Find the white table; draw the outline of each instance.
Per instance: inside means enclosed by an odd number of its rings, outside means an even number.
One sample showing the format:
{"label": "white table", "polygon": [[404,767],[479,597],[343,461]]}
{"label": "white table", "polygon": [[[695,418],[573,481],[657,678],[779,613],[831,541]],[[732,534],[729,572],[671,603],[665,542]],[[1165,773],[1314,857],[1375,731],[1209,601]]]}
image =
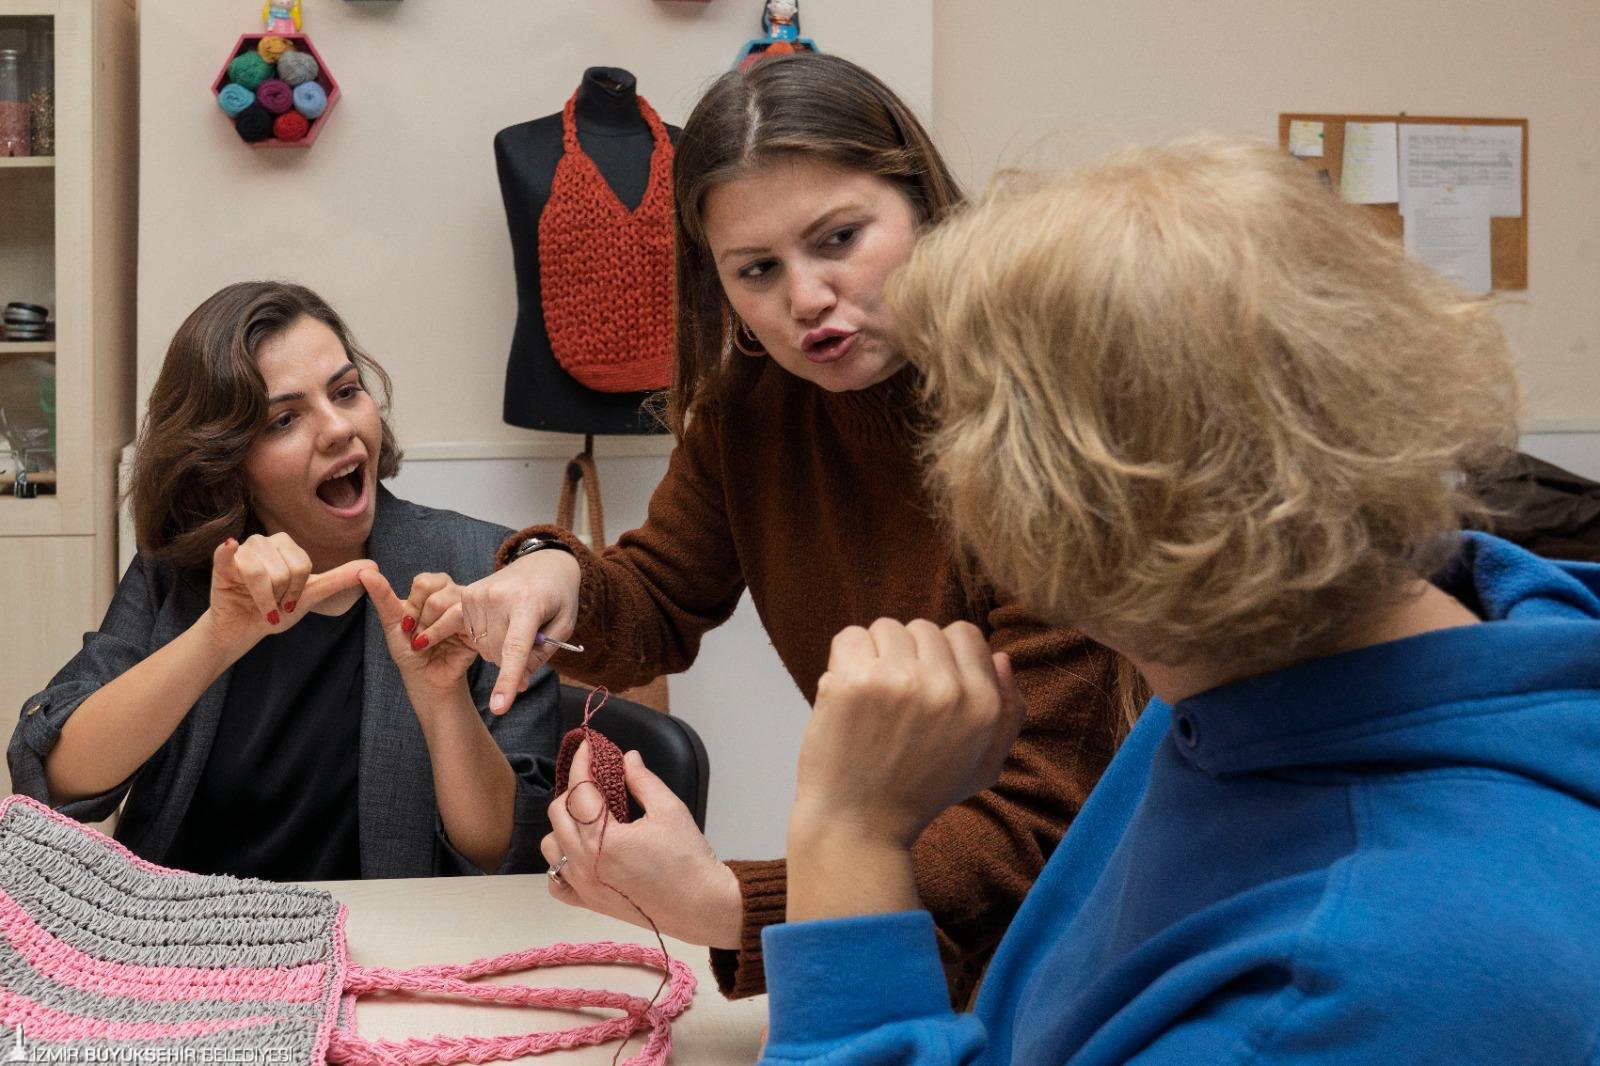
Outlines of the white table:
{"label": "white table", "polygon": [[[608,940],[657,946],[650,931],[554,901],[549,895],[544,874],[504,876],[326,882],[320,885],[348,907],[347,936],[352,960],[359,965],[396,967],[463,962],[560,942],[577,943]],[[509,1035],[568,1028],[618,1016],[616,1011],[570,1012],[386,997],[358,1001],[357,1028],[364,1037],[394,1039],[434,1035]],[[668,938],[668,954],[691,965],[699,982],[692,1006],[672,1024],[674,1063],[697,1066],[753,1063],[759,1052],[767,1012],[765,996],[730,1002],[721,995],[709,970],[707,950]],[[543,969],[485,981],[518,982],[540,987],[575,986],[624,992],[648,998],[661,980],[658,970],[613,965]],[[525,1063],[610,1063],[617,1048],[613,1044],[516,1060]],[[621,1058],[637,1053],[643,1037],[635,1035]]]}

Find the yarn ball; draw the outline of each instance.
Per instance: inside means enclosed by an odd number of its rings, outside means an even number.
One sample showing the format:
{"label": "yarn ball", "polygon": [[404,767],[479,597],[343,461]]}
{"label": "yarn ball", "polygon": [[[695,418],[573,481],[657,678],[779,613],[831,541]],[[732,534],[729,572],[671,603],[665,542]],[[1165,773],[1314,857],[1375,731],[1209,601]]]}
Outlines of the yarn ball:
{"label": "yarn ball", "polygon": [[235,118],[235,128],[242,139],[249,143],[253,143],[265,140],[272,136],[274,115],[258,103],[252,103]]}
{"label": "yarn ball", "polygon": [[296,50],[287,52],[281,56],[277,65],[278,76],[292,86],[296,86],[312,81],[318,77],[320,70],[316,60],[307,52]]}
{"label": "yarn ball", "polygon": [[230,118],[235,117],[256,101],[255,95],[248,89],[241,85],[229,83],[219,92],[217,99],[219,106]]}
{"label": "yarn ball", "polygon": [[307,118],[314,120],[323,114],[327,106],[327,95],[320,85],[315,82],[307,82],[295,87],[293,91],[293,103],[296,110]]}
{"label": "yarn ball", "polygon": [[256,92],[256,100],[269,111],[275,114],[281,114],[289,110],[292,104],[295,90],[282,80],[275,78],[271,78],[261,83]]}
{"label": "yarn ball", "polygon": [[228,73],[231,81],[253,91],[264,81],[272,76],[272,67],[257,53],[253,51],[236,56],[228,65]]}
{"label": "yarn ball", "polygon": [[617,822],[628,822],[631,817],[624,774],[624,756],[616,744],[591,727],[586,730],[582,726],[571,729],[564,737],[560,746],[556,763],[555,788],[557,796],[567,790],[570,768],[578,749],[587,736],[590,741],[590,777],[600,792],[611,815]]}
{"label": "yarn ball", "polygon": [[304,138],[309,131],[310,123],[305,117],[297,111],[292,110],[278,116],[273,123],[273,134],[279,141],[297,141]]}
{"label": "yarn ball", "polygon": [[277,36],[262,37],[257,46],[257,52],[268,64],[274,64],[278,62],[283,54],[293,49],[293,44],[285,38]]}

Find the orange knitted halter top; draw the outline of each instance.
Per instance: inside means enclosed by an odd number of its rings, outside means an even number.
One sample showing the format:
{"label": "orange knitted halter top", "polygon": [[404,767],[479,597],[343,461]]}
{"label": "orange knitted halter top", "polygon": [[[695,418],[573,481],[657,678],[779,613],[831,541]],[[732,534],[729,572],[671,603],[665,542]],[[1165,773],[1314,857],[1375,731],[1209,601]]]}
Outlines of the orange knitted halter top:
{"label": "orange knitted halter top", "polygon": [[671,380],[674,347],[673,258],[674,243],[671,174],[673,148],[657,112],[640,96],[636,103],[654,138],[647,188],[637,208],[630,213],[617,198],[592,160],[583,152],[575,129],[576,93],[563,109],[563,155],[557,166],[548,200],[538,222],[540,285],[544,319],[552,351],[561,367],[581,384],[598,391],[621,392],[664,388]]}

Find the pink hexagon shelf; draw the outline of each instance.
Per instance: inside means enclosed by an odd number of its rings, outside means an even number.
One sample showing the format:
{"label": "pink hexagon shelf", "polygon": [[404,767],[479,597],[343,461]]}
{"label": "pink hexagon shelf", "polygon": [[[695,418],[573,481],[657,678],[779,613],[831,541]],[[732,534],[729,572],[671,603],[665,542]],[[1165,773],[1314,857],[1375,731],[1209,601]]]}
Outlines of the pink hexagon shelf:
{"label": "pink hexagon shelf", "polygon": [[323,89],[326,96],[326,105],[318,117],[310,121],[306,136],[297,140],[286,141],[273,138],[247,143],[252,148],[309,148],[318,137],[340,97],[340,89],[328,66],[307,35],[299,33],[289,34],[248,33],[241,35],[210,88],[215,99],[230,82],[229,66],[235,58],[249,52],[255,52],[260,41],[266,36],[278,36],[290,42],[295,49],[308,53],[317,63],[320,72],[314,80]]}

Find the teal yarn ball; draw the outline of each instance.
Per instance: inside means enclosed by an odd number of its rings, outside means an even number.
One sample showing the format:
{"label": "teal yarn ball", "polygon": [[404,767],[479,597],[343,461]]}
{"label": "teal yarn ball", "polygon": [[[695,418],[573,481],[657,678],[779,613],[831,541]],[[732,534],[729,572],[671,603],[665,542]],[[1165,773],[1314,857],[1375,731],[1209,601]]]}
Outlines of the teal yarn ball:
{"label": "teal yarn ball", "polygon": [[314,120],[323,114],[327,105],[327,97],[321,86],[315,82],[306,82],[296,87],[293,91],[294,108],[309,120]]}
{"label": "teal yarn ball", "polygon": [[305,51],[296,50],[284,53],[280,58],[277,65],[277,76],[292,86],[298,86],[315,80],[321,71],[315,58]]}
{"label": "teal yarn ball", "polygon": [[217,101],[222,110],[230,117],[235,117],[255,101],[255,96],[250,90],[239,84],[229,84],[224,87],[217,96]]}
{"label": "teal yarn ball", "polygon": [[232,82],[253,92],[261,83],[272,76],[273,68],[254,50],[235,57],[230,63],[228,69],[229,77]]}

